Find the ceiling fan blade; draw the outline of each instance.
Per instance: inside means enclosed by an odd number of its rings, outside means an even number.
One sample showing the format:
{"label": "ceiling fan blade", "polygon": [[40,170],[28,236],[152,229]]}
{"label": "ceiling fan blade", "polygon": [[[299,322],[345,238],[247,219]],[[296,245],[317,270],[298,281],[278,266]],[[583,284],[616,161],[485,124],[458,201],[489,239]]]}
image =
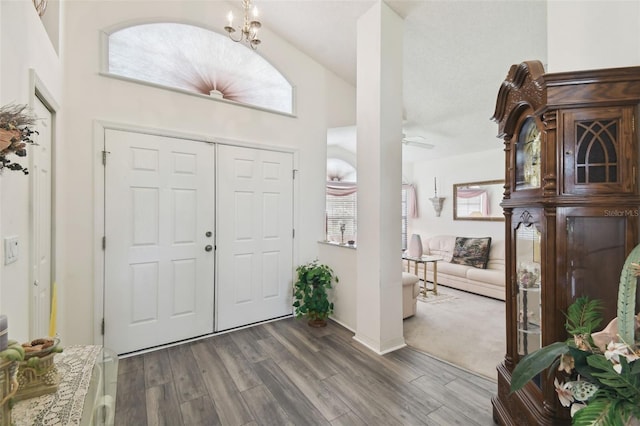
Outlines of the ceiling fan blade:
{"label": "ceiling fan blade", "polygon": [[417,147],[425,149],[434,149],[435,145],[424,141],[426,139],[422,136],[407,136],[403,134],[402,143],[404,145]]}
{"label": "ceiling fan blade", "polygon": [[430,143],[424,142],[420,142],[412,140],[409,140],[405,138],[405,139],[401,140],[403,145],[417,147],[425,149],[431,149],[435,148],[435,145]]}

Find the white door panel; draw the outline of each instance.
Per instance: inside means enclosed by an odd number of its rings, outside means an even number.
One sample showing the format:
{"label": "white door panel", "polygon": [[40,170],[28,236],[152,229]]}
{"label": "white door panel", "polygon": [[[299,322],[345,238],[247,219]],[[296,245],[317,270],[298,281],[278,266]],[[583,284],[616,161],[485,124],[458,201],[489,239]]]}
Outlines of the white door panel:
{"label": "white door panel", "polygon": [[214,251],[204,251],[207,245],[214,246],[214,236],[206,234],[214,231],[214,148],[210,144],[181,139],[114,130],[106,130],[105,150],[109,152],[105,173],[105,345],[121,354],[210,333],[213,327]]}
{"label": "white door panel", "polygon": [[52,238],[51,220],[52,216],[52,179],[51,174],[52,156],[51,152],[52,144],[52,114],[37,96],[34,105],[34,113],[38,117],[37,128],[38,134],[34,134],[33,138],[36,144],[29,147],[31,160],[30,170],[32,209],[31,236],[31,298],[30,335],[32,339],[47,336],[49,332],[49,324],[51,308]]}
{"label": "white door panel", "polygon": [[292,179],[293,161],[292,154],[223,145],[218,147],[218,202],[217,221],[218,237],[217,241],[218,275],[216,305],[216,330],[220,331],[290,314],[292,299],[293,216],[292,211],[293,206]]}

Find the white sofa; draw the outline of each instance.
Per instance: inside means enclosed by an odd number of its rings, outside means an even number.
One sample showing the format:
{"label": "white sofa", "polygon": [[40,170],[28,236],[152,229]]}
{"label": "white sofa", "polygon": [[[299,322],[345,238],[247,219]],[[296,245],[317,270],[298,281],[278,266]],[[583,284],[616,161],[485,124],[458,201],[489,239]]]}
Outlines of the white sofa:
{"label": "white sofa", "polygon": [[403,294],[403,320],[416,314],[417,306],[417,299],[420,290],[419,279],[416,275],[407,272],[403,272],[402,278]]}
{"label": "white sofa", "polygon": [[[451,263],[455,246],[456,236],[450,235],[438,235],[425,239],[423,246],[423,254],[442,257],[442,261],[438,261],[437,268],[437,279],[438,285],[443,285],[505,301],[505,245],[503,240],[492,239],[490,246],[488,261],[486,269],[466,265]],[[433,281],[433,271],[429,264],[427,271],[427,279]],[[424,276],[421,269],[417,276]]]}

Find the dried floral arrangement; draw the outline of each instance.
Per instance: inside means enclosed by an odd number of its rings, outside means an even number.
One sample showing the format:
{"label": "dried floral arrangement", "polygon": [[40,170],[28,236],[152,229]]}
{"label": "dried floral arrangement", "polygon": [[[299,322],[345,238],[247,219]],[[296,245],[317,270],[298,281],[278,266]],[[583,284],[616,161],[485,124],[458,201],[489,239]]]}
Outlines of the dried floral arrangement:
{"label": "dried floral arrangement", "polygon": [[6,157],[13,154],[19,157],[25,157],[27,154],[26,148],[27,144],[34,144],[32,137],[33,134],[38,134],[38,132],[28,127],[36,124],[37,118],[28,110],[27,105],[19,105],[11,104],[0,107],[0,172],[6,169],[17,171],[21,171],[25,174],[28,174],[28,169]]}

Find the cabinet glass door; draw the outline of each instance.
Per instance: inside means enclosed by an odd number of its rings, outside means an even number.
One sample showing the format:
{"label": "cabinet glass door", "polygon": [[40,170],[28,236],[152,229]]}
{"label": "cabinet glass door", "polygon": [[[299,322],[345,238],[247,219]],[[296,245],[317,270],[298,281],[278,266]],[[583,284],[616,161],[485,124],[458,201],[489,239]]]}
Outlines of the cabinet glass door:
{"label": "cabinet glass door", "polygon": [[563,153],[564,182],[563,191],[568,194],[592,194],[635,193],[635,184],[634,159],[637,155],[633,135],[634,107],[626,106],[625,107],[593,108],[580,108],[562,112],[563,133]]}
{"label": "cabinet glass door", "polygon": [[[570,215],[566,217],[567,231],[567,277],[571,300],[587,295],[590,299],[598,299],[603,302],[603,326],[616,316],[617,306],[617,294],[620,275],[625,259],[625,245],[626,217],[622,216],[597,217],[589,216],[574,216]],[[612,211],[625,211],[612,209]]]}
{"label": "cabinet glass door", "polygon": [[516,277],[518,293],[517,302],[518,326],[518,340],[517,345],[518,353],[521,357],[541,348],[541,328],[542,324],[541,311],[541,233],[533,223],[521,223],[515,231]]}

